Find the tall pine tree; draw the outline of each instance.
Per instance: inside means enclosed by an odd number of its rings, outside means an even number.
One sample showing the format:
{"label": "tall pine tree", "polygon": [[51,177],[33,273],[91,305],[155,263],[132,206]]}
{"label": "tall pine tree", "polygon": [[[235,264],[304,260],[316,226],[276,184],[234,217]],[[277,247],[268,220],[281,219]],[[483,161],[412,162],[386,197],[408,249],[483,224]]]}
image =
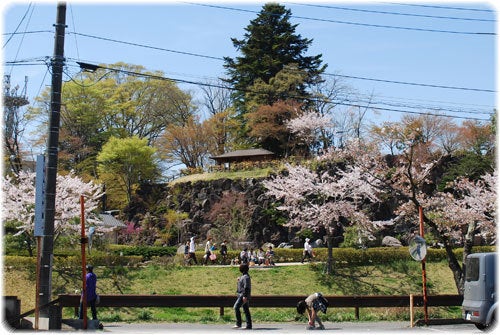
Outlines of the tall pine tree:
{"label": "tall pine tree", "polygon": [[[297,25],[290,24],[291,11],[283,6],[276,3],[269,3],[264,5],[257,17],[245,28],[246,32],[243,39],[232,38],[233,46],[243,54],[235,59],[228,57],[224,58],[228,76],[225,80],[235,88],[233,97],[240,116],[244,116],[247,111],[245,94],[258,78],[268,85],[273,77],[287,66],[292,66],[306,73],[305,80],[292,90],[296,99],[299,91],[299,96],[307,97],[306,87],[321,80],[320,75],[326,70],[326,65],[322,65],[321,54],[314,56],[304,56],[313,40],[304,38],[295,32]],[[270,105],[275,102],[271,100]]]}

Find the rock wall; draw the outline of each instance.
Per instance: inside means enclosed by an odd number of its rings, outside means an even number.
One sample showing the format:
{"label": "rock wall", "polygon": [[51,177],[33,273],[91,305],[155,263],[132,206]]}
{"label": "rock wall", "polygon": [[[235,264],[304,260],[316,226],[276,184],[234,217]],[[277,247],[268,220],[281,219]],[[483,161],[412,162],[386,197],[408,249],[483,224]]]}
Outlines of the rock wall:
{"label": "rock wall", "polygon": [[[246,213],[252,219],[246,240],[260,246],[264,243],[270,242],[276,245],[284,241],[288,241],[294,238],[295,232],[278,224],[275,217],[285,215],[271,210],[273,200],[266,196],[260,179],[248,178],[250,179],[223,179],[172,184],[172,186],[156,185],[143,186],[138,193],[150,206],[154,204],[189,214],[189,219],[184,228],[183,235],[197,235],[202,242],[214,227],[214,222],[210,219],[210,215],[216,206],[222,206],[232,199],[243,201]],[[153,199],[152,194],[160,195],[160,199]],[[162,189],[158,193],[158,188]]]}
{"label": "rock wall", "polygon": [[[202,243],[209,234],[217,240],[221,239],[212,233],[216,227],[213,216],[213,211],[221,210],[221,206],[227,206],[231,199],[238,199],[239,203],[233,206],[243,206],[245,211],[245,217],[250,219],[249,230],[245,240],[259,246],[268,242],[278,245],[283,242],[290,242],[296,247],[300,247],[303,242],[296,235],[300,228],[293,228],[283,227],[282,223],[287,221],[286,214],[275,209],[274,199],[265,196],[265,189],[262,184],[262,178],[251,178],[247,179],[223,179],[182,183],[178,183],[171,185],[143,185],[138,193],[150,209],[155,208],[166,208],[186,213],[190,216],[182,230],[183,238],[194,235],[198,235],[198,241]],[[371,212],[373,220],[388,220],[393,214],[395,202],[393,198],[381,203],[368,205],[367,211]],[[373,246],[380,245],[384,236],[401,236],[414,229],[407,226],[395,225],[381,232],[378,241],[373,241]],[[325,232],[317,231],[313,239],[323,238]],[[341,231],[339,242],[343,240]]]}

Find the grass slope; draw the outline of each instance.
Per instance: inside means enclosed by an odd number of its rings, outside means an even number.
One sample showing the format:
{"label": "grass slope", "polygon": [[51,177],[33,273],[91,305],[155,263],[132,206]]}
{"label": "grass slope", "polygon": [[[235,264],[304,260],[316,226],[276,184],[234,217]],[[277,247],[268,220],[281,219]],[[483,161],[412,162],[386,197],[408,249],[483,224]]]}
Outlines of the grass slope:
{"label": "grass slope", "polygon": [[[324,267],[321,263],[295,266],[280,266],[272,268],[251,268],[253,295],[305,295],[315,292],[321,292],[326,295],[363,295],[422,294],[422,279],[420,263],[412,262],[397,262],[380,266],[365,266],[337,268],[332,276],[327,276],[323,273]],[[234,295],[236,288],[236,280],[239,275],[237,267],[194,266],[184,267],[174,265],[150,264],[142,267],[97,267],[95,271],[98,277],[98,292],[110,294],[207,294]],[[97,310],[102,321],[136,321],[199,322],[232,322],[233,316],[232,310],[226,309],[224,317],[219,317],[219,308],[123,308],[119,309],[101,308]],[[21,269],[9,268],[4,270],[4,295],[15,295],[21,299],[22,312],[34,308],[35,278],[29,269]],[[452,274],[445,262],[427,263],[427,285],[429,294],[456,294]],[[292,308],[254,308],[252,312],[256,322],[286,322],[300,319]],[[78,269],[70,270],[63,272],[55,272],[53,276],[53,289],[55,293],[74,293],[81,285]],[[360,311],[361,320],[409,320],[409,309],[366,308]],[[324,319],[332,321],[354,320],[354,309],[330,309]],[[429,311],[431,317],[461,317],[459,308],[433,308]],[[68,309],[63,317],[72,317],[73,311]],[[417,317],[423,312],[417,309]]]}

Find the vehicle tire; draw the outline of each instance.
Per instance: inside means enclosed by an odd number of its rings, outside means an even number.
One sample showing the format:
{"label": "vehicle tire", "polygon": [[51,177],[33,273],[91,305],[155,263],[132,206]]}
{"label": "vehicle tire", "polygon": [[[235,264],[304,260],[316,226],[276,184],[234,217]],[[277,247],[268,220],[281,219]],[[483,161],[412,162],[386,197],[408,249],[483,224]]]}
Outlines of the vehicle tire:
{"label": "vehicle tire", "polygon": [[495,310],[492,316],[491,322],[490,323],[485,330],[488,331],[490,331],[496,328],[497,325],[496,316],[497,311]]}
{"label": "vehicle tire", "polygon": [[487,325],[476,323],[475,324],[476,328],[482,331],[486,330],[487,329]]}
{"label": "vehicle tire", "polygon": [[496,327],[496,311],[495,311],[489,324],[475,324],[476,328],[477,328],[482,331],[488,332],[492,330]]}

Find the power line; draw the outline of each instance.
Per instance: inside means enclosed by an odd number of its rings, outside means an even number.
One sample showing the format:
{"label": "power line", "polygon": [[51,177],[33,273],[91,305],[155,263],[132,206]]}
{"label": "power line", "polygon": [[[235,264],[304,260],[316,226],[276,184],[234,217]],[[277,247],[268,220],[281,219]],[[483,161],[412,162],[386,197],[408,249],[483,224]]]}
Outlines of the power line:
{"label": "power line", "polygon": [[[398,84],[416,86],[446,89],[483,92],[491,93],[495,93],[497,91],[492,90],[477,88],[473,88],[450,86],[441,85],[410,82],[390,80],[373,78],[354,76],[333,74],[331,73],[323,73],[323,75],[330,76],[334,76],[360,80],[381,82],[393,84]],[[117,43],[129,45],[168,52],[210,59],[215,60],[223,61],[225,59],[223,57],[219,57],[200,54],[169,49],[161,48],[143,44],[128,42],[92,35],[80,33],[72,32],[68,32],[68,34],[75,34],[86,37]]]}
{"label": "power line", "polygon": [[491,115],[493,108],[492,106],[489,111],[474,109],[467,110],[462,108],[455,108],[442,106],[428,105],[414,105],[403,102],[396,102],[398,101],[380,99],[377,96],[374,100],[371,96],[367,97],[360,97],[356,99],[356,96],[345,96],[345,95],[341,98],[346,101],[350,101],[352,103],[363,103],[372,105],[383,105],[393,107],[405,108],[425,110],[431,110],[439,112],[445,112],[476,115],[480,114],[485,115]]}
{"label": "power line", "polygon": [[[338,20],[326,19],[307,17],[303,16],[291,15],[290,17],[297,19],[325,22],[340,24],[378,28],[392,29],[423,32],[442,33],[461,35],[493,36],[497,34],[493,32],[480,32],[458,31],[435,29],[430,29],[410,27],[396,26],[385,25],[364,23],[348,21],[342,21]],[[238,8],[224,6],[204,4],[202,3],[197,3],[185,2],[188,4],[232,11],[252,13],[255,14],[261,14],[262,12],[253,10]]]}
{"label": "power line", "polygon": [[440,16],[420,14],[408,13],[394,12],[374,10],[370,10],[357,8],[352,8],[336,6],[328,5],[315,4],[311,4],[291,2],[285,2],[290,4],[304,6],[340,10],[357,12],[377,14],[392,15],[410,17],[428,18],[435,19],[458,20],[467,21],[490,22],[494,23],[497,20],[486,19],[472,18],[458,17],[444,16]]}
{"label": "power line", "polygon": [[198,57],[217,60],[224,60],[220,57],[216,57],[205,55],[192,53],[188,52],[180,51],[152,46],[143,44],[128,42],[109,38],[101,37],[96,36],[82,33],[72,32],[68,32],[68,34],[73,34],[85,37],[98,39],[116,43],[124,44],[134,46],[146,48],[156,50],[163,51],[180,54],[185,55]]}
{"label": "power line", "polygon": [[[494,106],[482,105],[481,107],[490,109],[488,111],[485,109],[468,109],[436,105],[422,104],[411,104],[407,103],[408,100],[412,100],[419,101],[418,99],[414,99],[391,97],[378,96],[375,100],[370,96],[361,96],[357,99],[355,95],[343,95],[336,100],[345,102],[348,101],[350,106],[371,105],[374,109],[376,105],[412,109],[421,109],[432,110],[438,112],[444,112],[476,115],[474,114],[491,115]],[[39,57],[13,62],[8,62],[6,63],[12,66],[37,65],[47,65],[50,72],[50,68],[46,58]],[[233,89],[228,86],[222,85],[212,85],[205,82],[185,80],[183,79],[174,79],[178,82],[202,86],[209,86],[218,88]],[[186,77],[191,77],[196,79],[209,80],[215,80],[219,78],[200,76],[174,72],[173,75],[180,75]],[[462,106],[464,105],[451,102],[439,101],[435,103],[448,104],[456,104]],[[79,63],[79,61],[69,58],[67,59]],[[406,102],[399,102],[393,100],[402,100]],[[479,105],[469,104],[472,106],[480,107]],[[429,102],[426,100],[420,100],[424,102]],[[78,83],[71,78],[71,80],[78,84]],[[100,66],[95,66],[96,70]],[[72,75],[65,73],[70,77]],[[101,78],[106,76],[104,74]],[[117,71],[115,68],[113,71]],[[170,79],[170,77],[164,77]]]}
{"label": "power line", "polygon": [[396,5],[407,6],[419,7],[428,8],[442,9],[449,10],[465,11],[482,12],[487,12],[491,13],[495,12],[493,10],[485,9],[472,8],[456,7],[447,6],[431,5],[417,4],[401,3],[385,2],[381,2],[384,3]]}
{"label": "power line", "polygon": [[21,19],[15,30],[7,40],[4,44],[3,47],[4,49],[6,46],[17,32],[21,25],[24,20],[28,14],[30,10],[32,4],[30,3],[25,13]]}
{"label": "power line", "polygon": [[[422,112],[380,107],[376,107],[368,105],[363,105],[343,102],[341,101],[336,101],[329,99],[315,97],[295,96],[290,95],[289,98],[301,100],[308,100],[312,102],[335,103],[333,104],[351,107],[373,109],[378,111],[391,112],[425,115],[439,116],[451,118],[482,121],[489,121],[489,119],[459,116],[452,116],[447,114],[437,113]],[[143,73],[127,70],[114,68],[101,65],[89,64],[90,66],[106,70],[122,73],[133,76],[161,80],[171,81],[179,83],[187,84],[232,90],[238,90],[235,88],[228,85],[215,84],[199,82],[194,81],[168,77],[152,74]],[[245,92],[259,94],[267,94],[263,92],[246,89]]]}
{"label": "power line", "polygon": [[[350,106],[371,105],[376,108],[374,105],[383,105],[392,107],[396,107],[412,109],[423,109],[432,110],[438,112],[445,112],[478,115],[476,114],[488,115],[492,114],[493,107],[487,107],[491,108],[489,111],[474,109],[469,110],[456,108],[449,108],[441,106],[423,105],[413,105],[406,103],[396,102],[388,100],[379,99],[373,100],[369,97],[362,97],[355,99],[353,95],[346,96],[344,95],[338,98],[335,103],[341,101],[345,102],[348,101]],[[235,89],[227,85],[211,84],[205,82],[185,80],[186,79],[174,79],[177,81],[190,84],[195,84],[201,86],[205,86],[235,90]],[[185,74],[171,73],[175,75],[181,75],[186,77],[190,77],[198,79],[213,80],[215,81],[218,78],[209,78]],[[262,93],[259,92],[248,90],[248,92],[257,93]],[[164,77],[167,78],[172,79],[172,77]],[[94,64],[89,66],[94,67]]]}
{"label": "power line", "polygon": [[[476,88],[470,88],[453,86],[449,86],[430,84],[421,83],[407,82],[390,80],[370,78],[345,75],[340,75],[336,74],[335,76],[352,79],[381,82],[386,83],[406,85],[437,88],[457,90],[472,91],[481,92],[494,93],[497,91],[493,90]],[[333,74],[326,74],[329,75],[335,75]]]}
{"label": "power line", "polygon": [[37,31],[32,31],[18,32],[4,33],[1,35],[18,35],[31,34],[48,33],[54,33],[54,31],[50,30],[35,30]]}

